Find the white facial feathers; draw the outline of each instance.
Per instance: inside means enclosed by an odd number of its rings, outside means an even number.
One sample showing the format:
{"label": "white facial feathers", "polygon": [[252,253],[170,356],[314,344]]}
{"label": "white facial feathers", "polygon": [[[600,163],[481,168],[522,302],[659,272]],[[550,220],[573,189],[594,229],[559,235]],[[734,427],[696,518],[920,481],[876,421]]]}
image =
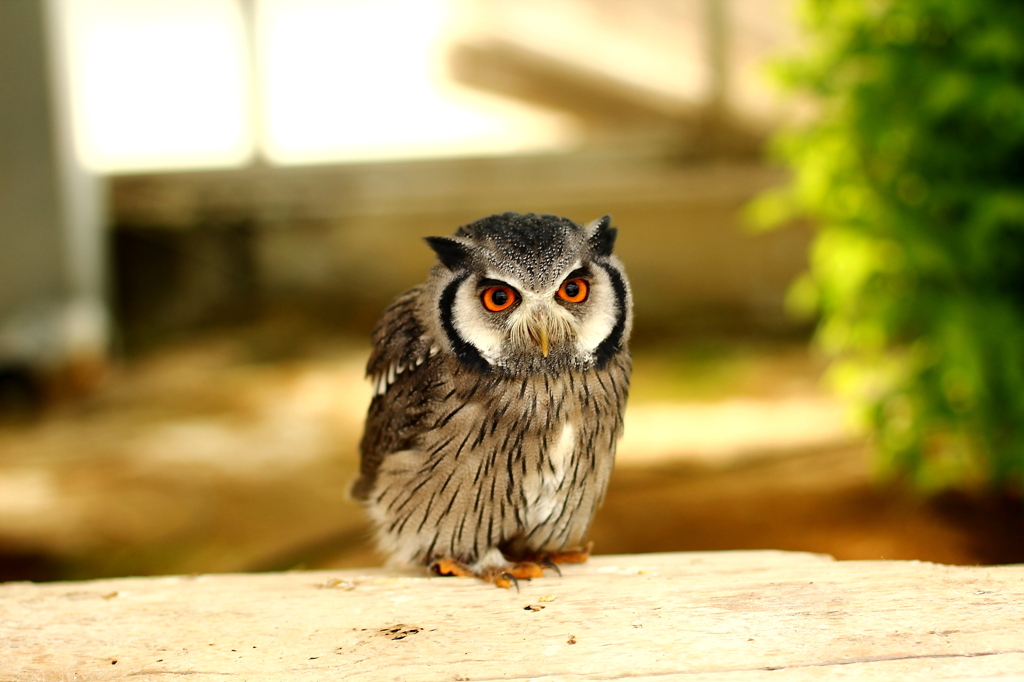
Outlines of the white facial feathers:
{"label": "white facial feathers", "polygon": [[469,278],[458,287],[452,307],[452,322],[460,338],[474,346],[488,364],[493,365],[501,359],[505,335],[500,327],[490,323],[486,316],[490,315],[483,308],[477,289],[477,283],[473,278]]}
{"label": "white facial feathers", "polygon": [[582,355],[590,355],[611,333],[621,312],[619,307],[620,303],[617,299],[609,276],[602,268],[594,267],[590,279],[589,303],[588,314],[580,323],[576,332],[577,346]]}

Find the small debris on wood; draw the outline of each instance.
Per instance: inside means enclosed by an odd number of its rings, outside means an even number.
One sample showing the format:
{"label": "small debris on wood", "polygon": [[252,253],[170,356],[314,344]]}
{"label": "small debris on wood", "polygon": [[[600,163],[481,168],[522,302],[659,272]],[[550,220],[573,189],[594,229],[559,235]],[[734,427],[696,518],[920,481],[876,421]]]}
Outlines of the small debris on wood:
{"label": "small debris on wood", "polygon": [[532,604],[525,607],[524,606],[524,610],[530,611],[534,612],[539,611],[545,608],[545,606],[540,604]]}
{"label": "small debris on wood", "polygon": [[102,595],[102,599],[109,600],[115,598],[119,596],[119,592],[115,591]]}
{"label": "small debris on wood", "polygon": [[339,589],[347,591],[355,590],[356,583],[346,580],[336,578],[332,578],[316,586],[319,588],[324,589]]}
{"label": "small debris on wood", "polygon": [[537,600],[540,602],[553,602],[556,598],[555,596],[551,595],[544,595],[546,596],[542,596]]}
{"label": "small debris on wood", "polygon": [[414,626],[410,626],[402,624],[398,624],[390,627],[381,629],[380,632],[390,639],[395,640],[400,640],[420,632],[421,628]]}
{"label": "small debris on wood", "polygon": [[568,645],[572,645],[576,644],[576,640],[575,635],[571,634],[568,636],[567,643]]}

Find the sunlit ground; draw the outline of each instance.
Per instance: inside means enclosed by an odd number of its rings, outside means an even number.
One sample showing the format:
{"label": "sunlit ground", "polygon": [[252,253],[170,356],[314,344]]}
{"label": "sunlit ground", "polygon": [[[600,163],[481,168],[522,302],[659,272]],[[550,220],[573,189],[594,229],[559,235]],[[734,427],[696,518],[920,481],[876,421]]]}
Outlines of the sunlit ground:
{"label": "sunlit ground", "polygon": [[[302,343],[285,320],[166,348],[115,368],[103,388],[86,400],[57,407],[34,423],[0,426],[0,578],[46,579],[106,575],[206,572],[370,565],[382,562],[369,545],[362,511],[344,496],[357,464],[356,446],[370,389],[361,376],[367,345],[328,334],[301,335]],[[829,552],[841,558],[916,558],[965,563],[994,560],[969,542],[969,533],[912,498],[887,496],[871,487],[862,445],[845,430],[840,409],[818,384],[822,366],[800,343],[721,341],[636,349],[634,386],[617,471],[593,532],[599,552],[769,547]]]}

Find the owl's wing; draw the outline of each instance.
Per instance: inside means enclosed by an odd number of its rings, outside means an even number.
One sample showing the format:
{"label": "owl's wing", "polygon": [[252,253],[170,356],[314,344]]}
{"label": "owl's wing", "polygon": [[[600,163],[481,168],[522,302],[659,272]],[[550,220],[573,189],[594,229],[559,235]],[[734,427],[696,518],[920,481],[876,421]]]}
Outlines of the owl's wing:
{"label": "owl's wing", "polygon": [[419,367],[433,354],[437,352],[437,348],[419,321],[416,312],[422,288],[418,286],[409,290],[393,301],[380,317],[372,334],[373,350],[367,364],[366,374],[373,384],[375,397],[385,394],[401,374]]}
{"label": "owl's wing", "polygon": [[351,493],[355,499],[365,500],[373,487],[381,461],[390,453],[408,449],[419,432],[429,408],[429,403],[421,388],[430,381],[423,375],[432,373],[428,370],[430,357],[438,352],[438,348],[420,322],[416,313],[422,287],[415,287],[397,298],[383,313],[372,334],[373,350],[367,365],[367,375],[373,386],[374,394],[368,413],[363,437],[360,444],[361,456],[360,476],[353,485]]}

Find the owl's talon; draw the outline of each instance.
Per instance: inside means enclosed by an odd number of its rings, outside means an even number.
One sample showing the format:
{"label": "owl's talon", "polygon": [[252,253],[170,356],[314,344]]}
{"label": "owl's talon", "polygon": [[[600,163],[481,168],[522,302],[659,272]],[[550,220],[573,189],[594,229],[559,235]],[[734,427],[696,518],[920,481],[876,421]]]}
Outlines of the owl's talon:
{"label": "owl's talon", "polygon": [[557,564],[546,558],[538,562],[538,564],[542,569],[545,568],[553,569],[557,573],[559,577],[563,577],[561,571]]}
{"label": "owl's talon", "polygon": [[519,591],[518,579],[537,577],[541,576],[541,568],[536,564],[518,564],[506,570],[494,568],[481,571],[475,571],[462,563],[449,559],[439,559],[430,564],[429,569],[434,575],[443,576],[474,577],[493,584],[500,588],[507,589],[513,586]]}
{"label": "owl's talon", "polygon": [[518,580],[515,575],[507,571],[498,572],[496,571],[493,573],[487,573],[477,576],[492,583],[500,588],[507,589],[511,586],[515,587],[517,594],[520,590]]}

